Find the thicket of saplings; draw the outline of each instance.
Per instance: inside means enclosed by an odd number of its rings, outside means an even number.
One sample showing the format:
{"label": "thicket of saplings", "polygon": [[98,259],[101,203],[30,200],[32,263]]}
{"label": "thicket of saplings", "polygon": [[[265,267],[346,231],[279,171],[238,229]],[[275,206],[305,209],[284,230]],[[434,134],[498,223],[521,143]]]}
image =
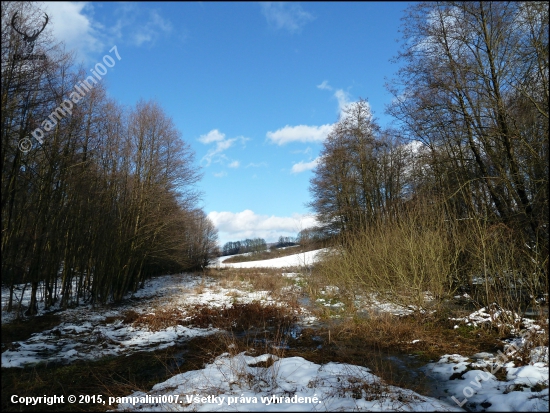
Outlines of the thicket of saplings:
{"label": "thicket of saplings", "polygon": [[[57,304],[63,308],[83,302],[101,303],[121,300],[128,291],[135,291],[149,276],[203,268],[217,252],[217,230],[199,205],[199,193],[196,187],[201,175],[192,150],[161,105],[155,102],[138,101],[133,107],[126,107],[109,98],[105,84],[77,67],[71,54],[65,52],[63,44],[55,44],[50,23],[33,44],[35,53],[46,55],[46,59],[25,60],[16,58],[26,49],[24,40],[12,27],[13,16],[18,13],[18,24],[26,30],[44,22],[44,15],[33,2],[3,2],[1,25],[1,143],[1,221],[2,285],[9,288],[7,310],[26,311],[27,315],[36,315],[41,292],[46,309]],[[28,138],[41,127],[46,132],[40,144]],[[84,82],[90,86],[82,96],[73,91],[73,87]],[[60,102],[70,102],[73,110],[61,110]],[[30,297],[29,305],[24,309],[23,294]],[[19,284],[25,285],[23,291],[14,291]]]}
{"label": "thicket of saplings", "polygon": [[[523,314],[528,308],[544,305],[544,295],[548,290],[548,282],[545,270],[549,259],[535,253],[541,247],[535,245],[530,247],[508,227],[501,223],[493,223],[480,217],[465,220],[449,219],[443,203],[419,201],[405,210],[398,217],[377,220],[355,232],[344,234],[337,238],[335,245],[316,268],[318,276],[339,287],[344,294],[353,299],[371,294],[381,299],[403,306],[412,306],[419,310],[441,309],[445,302],[457,295],[466,297],[479,307],[495,303],[502,308]],[[511,324],[518,321],[510,318]]]}

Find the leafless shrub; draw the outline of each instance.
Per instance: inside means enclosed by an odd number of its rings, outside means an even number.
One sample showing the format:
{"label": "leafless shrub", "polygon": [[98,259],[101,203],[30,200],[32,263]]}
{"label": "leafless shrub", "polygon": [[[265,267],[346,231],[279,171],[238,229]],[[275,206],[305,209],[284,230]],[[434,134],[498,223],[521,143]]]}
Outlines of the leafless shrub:
{"label": "leafless shrub", "polygon": [[[424,205],[415,205],[403,213],[399,219],[394,220],[378,221],[353,234],[348,234],[343,237],[341,245],[317,267],[323,278],[339,286],[344,291],[356,293],[380,293],[389,301],[401,305],[413,305],[420,309],[424,309],[434,304],[429,302],[432,298],[436,298],[435,303],[453,293],[453,266],[457,255],[450,247],[443,214],[429,209]],[[430,292],[432,296],[427,296],[425,292]]]}

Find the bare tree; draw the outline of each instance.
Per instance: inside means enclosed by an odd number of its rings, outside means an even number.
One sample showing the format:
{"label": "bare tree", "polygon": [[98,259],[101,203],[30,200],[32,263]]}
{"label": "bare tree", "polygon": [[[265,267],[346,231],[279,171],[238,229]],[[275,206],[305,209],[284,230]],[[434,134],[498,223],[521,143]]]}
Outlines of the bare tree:
{"label": "bare tree", "polygon": [[310,188],[314,200],[309,205],[318,215],[319,221],[333,234],[357,230],[388,214],[389,210],[402,196],[406,184],[405,177],[406,161],[408,154],[402,147],[398,139],[389,131],[381,132],[372,115],[368,103],[363,99],[350,106],[328,136],[321,153],[321,159],[314,172]]}
{"label": "bare tree", "polygon": [[548,154],[548,6],[541,3],[448,2],[421,4],[411,9],[405,21],[404,33],[409,43],[398,58],[406,63],[400,71],[401,90],[393,88],[398,98],[389,111],[403,121],[410,135],[425,142],[433,148],[447,152],[454,162],[458,187],[482,197],[473,200],[473,207],[479,211],[481,201],[487,193],[491,203],[488,209],[508,224],[520,227],[534,243],[538,237],[548,240],[547,218]]}
{"label": "bare tree", "polygon": [[[195,186],[201,176],[192,151],[158,103],[139,101],[134,109],[126,110],[107,98],[105,88],[99,82],[75,103],[71,110],[60,111],[60,104],[71,95],[74,86],[86,76],[84,70],[73,70],[71,55],[63,53],[57,45],[52,45],[48,26],[44,29],[44,15],[33,4],[25,2],[5,2],[2,8],[2,154],[2,284],[9,284],[12,297],[15,282],[30,285],[29,315],[35,314],[41,287],[46,308],[58,301],[62,308],[83,301],[102,302],[121,299],[126,292],[136,289],[149,276],[204,267],[215,252],[216,229],[197,205],[199,194]],[[25,46],[25,37],[18,32],[24,33],[33,43],[33,52],[46,53],[46,60],[17,58]],[[17,32],[10,24],[16,20]],[[32,145],[21,146],[22,140]],[[9,310],[14,306],[10,298]]]}
{"label": "bare tree", "polygon": [[[547,275],[548,249],[548,4],[541,2],[440,2],[419,4],[409,8],[403,24],[404,47],[397,60],[403,63],[397,78],[389,87],[396,97],[387,111],[401,121],[402,132],[411,139],[422,141],[427,149],[423,156],[426,167],[415,184],[417,188],[442,194],[446,199],[448,219],[463,222],[465,226],[470,221],[479,223],[470,230],[479,232],[480,239],[485,240],[494,225],[503,225],[511,230],[517,243],[513,247],[516,267],[529,266],[520,262],[536,262],[539,268],[534,272],[545,279]],[[530,277],[530,271],[517,277]]]}

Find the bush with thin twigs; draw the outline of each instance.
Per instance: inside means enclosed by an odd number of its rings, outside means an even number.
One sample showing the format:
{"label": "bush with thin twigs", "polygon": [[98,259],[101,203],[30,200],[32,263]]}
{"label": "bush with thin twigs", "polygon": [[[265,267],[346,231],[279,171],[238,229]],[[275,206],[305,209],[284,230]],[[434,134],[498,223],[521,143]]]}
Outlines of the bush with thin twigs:
{"label": "bush with thin twigs", "polygon": [[[454,217],[450,209],[445,203],[434,200],[419,199],[402,210],[396,217],[379,219],[354,232],[342,234],[338,243],[314,268],[314,275],[327,284],[337,285],[342,293],[353,299],[358,295],[368,296],[374,293],[382,300],[403,306],[412,306],[421,312],[440,307],[459,290],[463,293],[467,292],[478,307],[483,307],[495,302],[500,307],[523,314],[530,305],[539,311],[543,311],[540,298],[547,296],[548,280],[545,274],[548,264],[548,257],[540,255],[541,247],[517,236],[519,232],[501,223],[493,223],[484,217],[474,216],[466,219]],[[513,325],[518,321],[510,319],[507,323]]]}
{"label": "bush with thin twigs", "polygon": [[244,331],[252,329],[276,328],[287,329],[296,321],[301,311],[300,306],[290,306],[264,305],[258,300],[250,303],[233,303],[228,306],[216,307],[200,304],[185,309],[175,308],[159,308],[152,312],[139,315],[132,310],[126,313],[124,321],[140,327],[146,327],[152,331],[158,331],[179,325],[206,328],[210,327],[235,331]]}
{"label": "bush with thin twigs", "polygon": [[438,299],[436,303],[453,293],[453,271],[456,255],[452,249],[442,213],[434,213],[419,205],[403,212],[398,219],[375,222],[356,232],[342,235],[338,246],[333,249],[331,254],[327,255],[315,269],[323,277],[353,297],[357,294],[377,294],[390,302],[405,306],[412,305],[424,310],[434,304],[426,295],[428,291]]}
{"label": "bush with thin twigs", "polygon": [[264,305],[256,301],[251,303],[234,303],[230,306],[216,307],[216,308],[205,305],[197,305],[192,310],[192,314],[183,321],[186,325],[190,325],[203,328],[211,326],[217,328],[235,331],[245,331],[255,328],[264,329],[267,327],[275,327],[284,329],[288,329],[292,323],[296,322],[300,311],[299,307],[292,308],[286,306]]}
{"label": "bush with thin twigs", "polygon": [[177,308],[159,308],[153,312],[140,315],[136,318],[126,316],[124,320],[133,319],[131,323],[136,326],[145,327],[152,331],[159,331],[183,323],[184,311]]}
{"label": "bush with thin twigs", "polygon": [[[540,317],[536,324],[537,328],[528,328],[528,331],[524,331],[523,337],[515,348],[510,351],[505,352],[508,356],[509,361],[513,361],[515,366],[522,366],[533,362],[540,361],[548,363],[549,351],[549,326],[548,319],[544,319]],[[544,360],[540,360],[541,356]]]}
{"label": "bush with thin twigs", "polygon": [[544,257],[539,254],[540,246],[530,245],[528,241],[518,237],[518,232],[500,222],[495,224],[476,216],[465,223],[462,231],[464,250],[463,258],[464,266],[467,270],[463,273],[462,281],[467,287],[474,300],[481,306],[488,306],[492,309],[501,309],[513,310],[506,312],[498,312],[500,317],[508,316],[507,323],[517,329],[522,317],[514,317],[514,312],[522,316],[530,305],[535,310],[542,314],[546,306],[543,297],[547,297],[548,285],[548,279],[546,274],[548,263],[548,256]]}

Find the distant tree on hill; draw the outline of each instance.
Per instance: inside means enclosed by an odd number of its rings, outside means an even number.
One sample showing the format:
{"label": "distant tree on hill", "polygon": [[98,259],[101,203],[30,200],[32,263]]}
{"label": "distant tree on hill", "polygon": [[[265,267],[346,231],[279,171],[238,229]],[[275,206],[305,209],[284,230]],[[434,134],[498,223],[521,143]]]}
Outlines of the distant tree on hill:
{"label": "distant tree on hill", "polygon": [[272,247],[275,248],[282,248],[290,246],[296,245],[296,241],[294,237],[286,237],[280,236],[278,242]]}
{"label": "distant tree on hill", "polygon": [[226,243],[225,243],[223,247],[222,248],[222,254],[223,256],[230,255],[235,255],[240,253],[241,245],[240,241],[235,242],[231,241]]}
{"label": "distant tree on hill", "polygon": [[264,239],[260,238],[253,239],[247,239],[235,242],[231,241],[226,243],[222,248],[222,256],[241,254],[250,252],[254,253],[258,253],[267,250],[267,245]]}
{"label": "distant tree on hill", "polygon": [[328,239],[329,235],[327,233],[323,228],[319,227],[310,227],[300,231],[295,241],[300,245],[304,246],[304,245],[312,243],[321,242]]}
{"label": "distant tree on hill", "polygon": [[255,253],[259,253],[267,250],[267,245],[265,240],[261,238],[256,238],[254,239],[253,239],[250,246],[250,250],[249,252]]}

